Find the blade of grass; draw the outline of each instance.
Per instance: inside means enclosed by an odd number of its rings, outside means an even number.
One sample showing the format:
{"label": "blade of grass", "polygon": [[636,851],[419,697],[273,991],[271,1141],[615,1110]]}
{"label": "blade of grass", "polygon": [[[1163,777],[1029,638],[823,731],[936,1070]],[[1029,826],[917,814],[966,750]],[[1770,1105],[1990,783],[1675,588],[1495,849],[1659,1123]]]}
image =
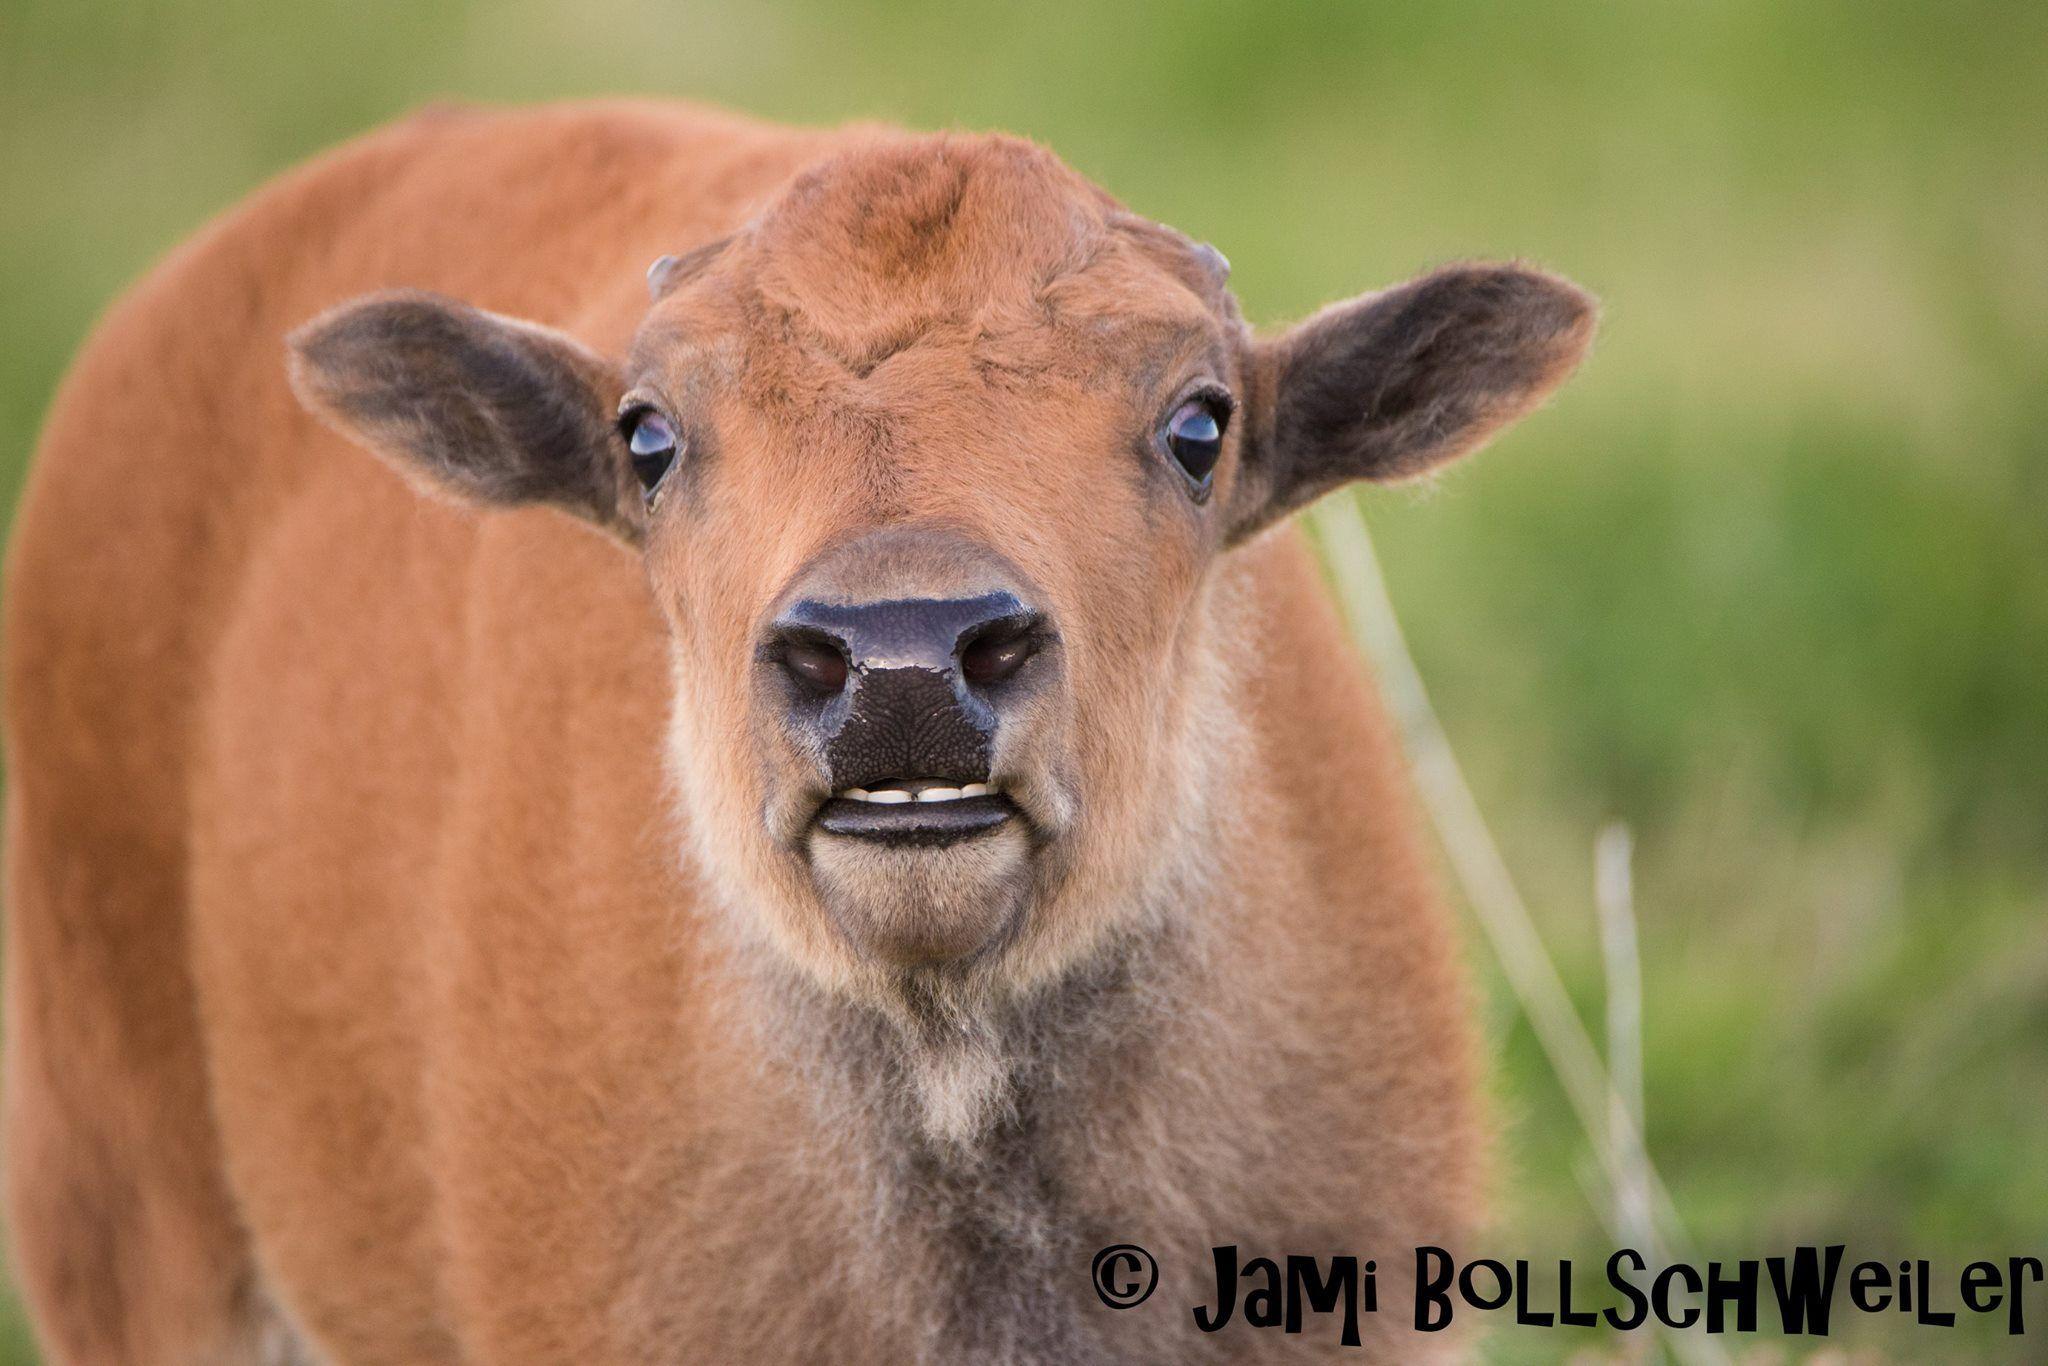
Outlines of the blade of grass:
{"label": "blade of grass", "polygon": [[1606,1056],[1610,1075],[1610,1142],[1621,1159],[1621,1180],[1613,1192],[1612,1224],[1626,1243],[1647,1248],[1655,1245],[1643,1146],[1631,1137],[1644,1132],[1642,1049],[1641,974],[1632,882],[1632,836],[1627,826],[1617,822],[1605,826],[1595,839],[1595,905],[1599,914],[1605,985]]}

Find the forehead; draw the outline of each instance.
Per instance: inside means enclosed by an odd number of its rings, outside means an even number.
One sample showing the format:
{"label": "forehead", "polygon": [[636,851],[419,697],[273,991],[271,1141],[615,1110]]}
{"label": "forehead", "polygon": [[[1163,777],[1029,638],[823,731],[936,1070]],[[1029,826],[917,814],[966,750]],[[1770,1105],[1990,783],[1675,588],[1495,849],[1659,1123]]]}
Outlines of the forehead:
{"label": "forehead", "polygon": [[988,384],[1029,380],[1102,384],[1113,370],[1140,381],[1202,360],[1219,373],[1228,366],[1239,320],[1214,261],[1178,233],[1131,214],[1040,147],[1009,137],[943,135],[880,137],[838,154],[800,174],[761,216],[721,247],[653,309],[635,347],[635,363],[648,369],[708,368],[765,398],[811,393],[836,379],[863,380],[901,360],[926,371],[954,370]]}

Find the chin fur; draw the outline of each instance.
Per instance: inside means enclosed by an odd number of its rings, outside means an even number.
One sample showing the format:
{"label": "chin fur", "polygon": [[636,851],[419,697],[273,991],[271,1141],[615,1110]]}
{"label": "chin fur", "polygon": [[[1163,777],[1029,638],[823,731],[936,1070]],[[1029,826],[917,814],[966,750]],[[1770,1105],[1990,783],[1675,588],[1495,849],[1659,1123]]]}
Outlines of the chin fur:
{"label": "chin fur", "polygon": [[1014,819],[992,831],[941,849],[906,848],[814,832],[808,843],[815,886],[832,922],[862,957],[881,965],[901,967],[963,967],[1001,950],[1016,931],[1031,892],[1031,847],[1018,821]]}

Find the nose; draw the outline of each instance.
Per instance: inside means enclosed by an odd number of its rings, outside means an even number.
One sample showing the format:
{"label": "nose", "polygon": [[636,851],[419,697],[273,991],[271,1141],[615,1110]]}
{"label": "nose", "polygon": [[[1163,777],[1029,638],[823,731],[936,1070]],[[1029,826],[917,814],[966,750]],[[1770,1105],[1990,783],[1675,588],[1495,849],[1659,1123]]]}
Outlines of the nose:
{"label": "nose", "polygon": [[817,736],[834,790],[871,786],[889,780],[937,779],[963,784],[988,780],[992,746],[1001,713],[1030,659],[1048,639],[1042,615],[1008,591],[970,597],[897,599],[851,604],[800,598],[783,612],[770,631],[769,655],[788,677],[791,719]]}

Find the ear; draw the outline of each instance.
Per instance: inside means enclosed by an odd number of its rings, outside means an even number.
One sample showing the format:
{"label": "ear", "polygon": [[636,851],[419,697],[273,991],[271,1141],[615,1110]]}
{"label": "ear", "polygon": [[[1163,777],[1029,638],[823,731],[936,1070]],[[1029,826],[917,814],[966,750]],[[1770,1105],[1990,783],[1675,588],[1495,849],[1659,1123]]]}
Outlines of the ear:
{"label": "ear", "polygon": [[1595,305],[1587,294],[1558,277],[1516,266],[1466,265],[1444,269],[1392,289],[1330,307],[1284,334],[1254,344],[1251,402],[1239,477],[1231,493],[1230,538],[1239,541],[1343,483],[1359,479],[1393,481],[1418,476],[1480,445],[1494,432],[1532,409],[1573,370],[1587,349],[1595,325]]}
{"label": "ear", "polygon": [[292,387],[308,407],[431,489],[484,505],[548,504],[577,515],[629,545],[639,542],[643,520],[636,486],[616,440],[612,413],[624,387],[611,363],[565,334],[417,291],[375,294],[341,305],[299,328],[288,338]]}

